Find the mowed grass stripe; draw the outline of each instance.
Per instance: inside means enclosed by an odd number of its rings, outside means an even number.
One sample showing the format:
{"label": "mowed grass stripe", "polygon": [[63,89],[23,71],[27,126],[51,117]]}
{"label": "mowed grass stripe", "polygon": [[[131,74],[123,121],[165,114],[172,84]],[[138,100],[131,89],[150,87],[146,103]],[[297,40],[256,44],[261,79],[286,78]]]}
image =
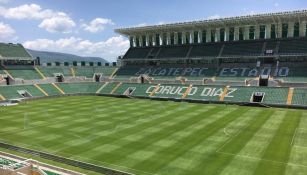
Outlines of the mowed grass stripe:
{"label": "mowed grass stripe", "polygon": [[[251,114],[247,111],[241,115],[236,119],[223,128],[221,128],[216,132],[212,135],[204,140],[200,143],[196,145],[188,151],[174,160],[170,162],[158,171],[164,174],[169,174],[170,171],[174,174],[189,174],[189,171],[198,167],[200,163],[207,163],[201,161],[206,157],[211,157],[212,152],[214,152],[223,144],[229,139],[229,135],[233,134],[237,132],[243,128],[252,120],[254,116],[258,115],[262,111],[259,109],[252,109],[253,113]],[[251,111],[251,109],[248,110]],[[227,127],[227,132],[226,130]]]}
{"label": "mowed grass stripe", "polygon": [[[145,147],[141,150],[137,150],[133,153],[128,156],[129,158],[121,160],[118,164],[125,164],[131,166],[133,166],[142,162],[152,155],[158,153],[166,147],[175,147],[182,144],[183,143],[179,143],[183,138],[188,137],[194,137],[194,132],[199,129],[207,126],[219,119],[237,109],[235,108],[229,108],[225,109],[224,107],[224,109],[217,112],[213,114],[208,117],[203,117],[203,119],[190,125],[186,127],[182,127],[182,129],[179,128],[174,131],[170,130],[171,134],[170,134],[166,137],[162,139],[158,140],[154,143]],[[168,157],[168,154],[161,154],[159,155],[160,159],[164,159],[164,156]],[[141,154],[145,152],[146,156],[136,156],[139,155],[143,155]],[[200,115],[200,114],[205,112],[200,112],[199,110],[197,115],[201,116]],[[175,120],[173,120],[173,122],[178,122]],[[194,111],[194,113],[197,112],[197,111]]]}
{"label": "mowed grass stripe", "polygon": [[[0,134],[1,140],[9,141],[13,144],[23,145],[27,147],[45,151],[99,165],[103,165],[140,174],[152,173],[157,174],[176,174],[180,175],[187,174],[242,174],[246,175],[253,174],[304,174],[307,170],[307,150],[304,129],[307,125],[302,123],[306,121],[305,111],[270,108],[271,109],[234,106],[165,102],[146,100],[103,97],[87,97],[79,96],[35,101],[4,109],[0,116],[0,131],[12,131]],[[251,137],[243,147],[233,153],[223,154],[214,152],[219,148],[233,135],[239,137],[241,128],[247,127],[262,115],[264,111],[273,110],[274,112],[267,121]],[[268,153],[268,149],[280,151],[284,149],[278,146],[285,145],[284,141],[279,142],[274,140],[284,139],[281,137],[289,137],[293,145],[289,148],[288,156],[283,155],[280,159],[280,153]],[[287,128],[286,123],[292,125],[296,117],[292,117],[300,112],[299,129],[295,138],[293,133],[288,136],[282,128]],[[281,171],[268,170],[278,168],[280,164],[284,165]],[[224,117],[236,111],[236,116]],[[277,161],[284,158],[284,162]],[[217,121],[216,126],[211,125]]]}
{"label": "mowed grass stripe", "polygon": [[[32,101],[26,104],[23,104],[19,106],[14,106],[14,108],[4,108],[5,112],[3,112],[3,113],[8,115],[5,116],[10,116],[11,120],[6,119],[6,121],[12,121],[15,122],[11,125],[6,125],[1,120],[1,124],[5,125],[0,128],[6,131],[7,131],[7,128],[18,124],[18,125],[22,124],[21,130],[19,130],[22,132],[28,129],[34,129],[34,127],[40,126],[44,126],[49,125],[53,123],[62,123],[68,120],[75,119],[75,115],[71,115],[76,111],[76,108],[78,111],[78,107],[82,101],[82,100],[79,99],[79,104],[74,106],[71,105],[71,102],[76,100],[67,97],[67,99],[66,104],[60,105],[61,107],[62,108],[56,107],[58,103],[57,102],[59,101],[54,101],[55,99],[48,99],[48,103],[41,102],[43,103],[43,104],[48,106],[48,108],[46,109],[41,107],[39,108],[36,107],[36,103],[38,103],[38,101]],[[45,121],[46,123],[38,125],[32,126],[31,125],[34,123],[38,123],[38,121]],[[28,122],[30,126],[26,128],[24,126],[25,122]],[[19,109],[21,108],[23,109],[26,106],[27,109],[26,112],[19,112],[24,110]],[[15,128],[14,133],[20,131],[16,129]],[[88,112],[84,112],[84,115],[88,115]],[[64,115],[63,116],[63,112],[68,113]],[[58,98],[60,99],[56,99],[57,100],[62,100],[62,98]],[[47,111],[52,110],[52,113]],[[81,110],[78,114],[82,113],[82,111]],[[41,101],[47,101],[45,99]],[[3,118],[4,117],[0,117],[2,120]],[[4,113],[6,112],[11,112],[9,113]],[[9,129],[8,131],[13,131]]]}
{"label": "mowed grass stripe", "polygon": [[[123,117],[127,113],[120,114],[122,115],[115,117],[119,119],[115,119],[113,117],[112,112],[108,113],[107,111],[108,118],[113,118],[113,122],[111,119],[109,124],[101,125],[95,125],[100,120],[90,120],[91,124],[86,126],[81,122],[76,124],[72,122],[72,125],[66,126],[71,129],[77,126],[88,128],[86,131],[75,132],[71,131],[64,135],[63,139],[59,140],[59,146],[48,147],[55,151],[65,152],[65,148],[71,150],[71,146],[72,147],[77,145],[69,144],[75,140],[79,140],[80,138],[85,139],[89,142],[94,142],[90,145],[93,145],[98,139],[102,140],[103,138],[104,142],[111,143],[116,140],[115,137],[119,139],[122,132],[127,134],[127,130],[132,131],[129,129],[136,128],[141,129],[143,125],[146,125],[146,123],[155,122],[153,121],[158,120],[164,118],[163,116],[158,116],[159,112],[153,113],[151,119],[143,123],[135,121],[142,115],[132,115],[128,117]],[[107,136],[101,136],[95,134],[103,131],[110,131]],[[172,104],[163,109],[168,110],[172,110],[178,107],[177,105],[172,105]],[[132,126],[128,128],[117,128],[121,123],[125,124],[129,124]],[[134,111],[139,110],[138,109],[126,111],[131,114]],[[50,144],[55,142],[52,139],[45,144]],[[56,131],[58,129],[54,129],[56,133],[60,135],[62,131]],[[48,128],[45,130],[46,134],[50,131]],[[99,142],[99,146],[103,143]],[[124,118],[120,120],[121,116]],[[88,144],[87,142],[83,144]],[[103,121],[105,121],[104,118],[104,116]],[[105,120],[108,121],[110,120]]]}
{"label": "mowed grass stripe", "polygon": [[[221,153],[226,153],[237,154],[246,144],[261,127],[268,119],[273,112],[273,110],[263,110],[259,115],[254,117],[246,127],[246,128],[242,129],[237,135],[233,137],[228,141],[214,153],[213,154],[214,159],[210,160],[202,160],[202,162],[208,162],[201,167],[197,168],[196,168],[190,173],[192,174],[198,174],[202,173],[211,175],[220,174],[224,167],[225,167],[232,161],[234,157],[233,155],[229,155],[223,154]],[[240,115],[240,112],[239,114],[236,115]]]}
{"label": "mowed grass stripe", "polygon": [[[105,161],[113,164],[118,162],[126,158],[126,156],[144,148],[148,146],[152,145],[156,142],[165,138],[172,134],[174,132],[178,131],[183,128],[187,127],[192,124],[201,120],[205,117],[208,117],[213,114],[222,109],[221,105],[220,107],[215,107],[203,113],[200,113],[200,115],[194,115],[187,117],[183,117],[183,119],[179,121],[176,120],[176,118],[181,115],[180,114],[197,110],[197,106],[196,108],[194,107],[190,108],[190,110],[182,111],[175,112],[169,116],[172,122],[175,120],[176,122],[175,122],[171,125],[167,125],[163,126],[155,125],[155,127],[161,127],[161,129],[147,135],[136,140],[132,141],[124,141],[127,143],[122,145],[117,149],[116,149],[111,152],[105,154],[94,156],[93,159],[101,160],[105,160]],[[140,134],[143,131],[139,131]],[[201,114],[205,114],[206,115],[201,115]]]}
{"label": "mowed grass stripe", "polygon": [[[178,143],[181,143],[179,147],[175,149],[172,147],[168,147],[160,151],[156,154],[149,158],[147,160],[136,165],[132,168],[140,169],[144,169],[145,167],[147,171],[155,173],[157,172],[166,165],[170,162],[174,160],[178,157],[182,155],[187,151],[193,147],[200,143],[205,139],[211,136],[216,133],[219,129],[224,127],[226,126],[234,120],[241,116],[241,114],[243,114],[249,109],[245,108],[239,108],[227,114],[205,127],[198,129],[193,132],[193,135],[196,135],[200,137],[184,137],[180,140],[178,140]],[[159,155],[163,155],[164,154],[169,154],[167,157],[163,157],[163,159],[160,159]]]}
{"label": "mowed grass stripe", "polygon": [[87,147],[88,149],[82,152],[86,152],[93,148],[95,148],[104,144],[112,144],[122,138],[135,133],[141,133],[145,128],[153,126],[157,126],[162,123],[167,121],[172,120],[181,113],[183,113],[191,110],[195,110],[199,107],[197,106],[188,106],[190,107],[185,107],[182,109],[176,110],[175,109],[173,113],[170,113],[166,115],[161,118],[159,117],[155,119],[154,117],[154,121],[149,121],[145,123],[139,124],[141,125],[136,125],[133,127],[118,131],[119,132],[111,133],[108,135],[98,137],[91,142],[91,144],[87,143],[80,145],[69,147],[60,151],[61,153],[65,153],[74,155],[75,154],[77,155],[83,153],[79,150],[84,150],[81,148]]}
{"label": "mowed grass stripe", "polygon": [[[73,141],[71,140],[76,140],[77,142],[81,139],[85,139],[88,142],[96,138],[94,134],[90,133],[88,140],[87,139],[84,135],[85,134],[79,134],[79,132],[76,138],[76,133],[72,132],[63,132],[66,130],[65,128],[69,129],[71,125],[73,125],[76,123],[80,124],[79,123],[83,124],[83,127],[89,127],[93,126],[91,124],[87,125],[84,125],[84,122],[75,122],[75,120],[73,120],[70,122],[65,123],[65,127],[59,128],[50,128],[55,125],[51,125],[47,127],[36,128],[40,131],[35,133],[38,135],[33,134],[33,135],[30,134],[26,136],[21,136],[15,135],[19,133],[17,133],[13,132],[9,135],[6,134],[1,137],[4,137],[8,139],[6,140],[12,140],[13,142],[17,142],[20,140],[28,140],[30,145],[33,144],[31,140],[31,138],[37,138],[37,136],[43,134],[44,134],[47,138],[49,134],[56,134],[62,136],[61,138],[57,138],[50,140],[45,140],[41,141],[37,140],[36,145],[37,146],[41,146],[41,150],[43,148],[47,148],[49,149],[45,151],[54,151],[57,149],[62,149],[66,147],[65,145],[63,148],[63,143]],[[174,110],[174,109],[179,107],[181,103],[172,103],[167,106],[168,107],[163,107],[164,110]],[[104,127],[101,127],[99,131],[106,130],[112,130],[118,121],[114,122],[115,123]],[[130,120],[133,122],[134,118],[133,116],[132,116],[131,117],[125,119]],[[109,113],[105,113],[108,114],[110,118],[114,118],[111,116],[113,116],[111,112]],[[23,134],[24,131],[19,132]],[[159,114],[158,111],[155,115]],[[94,124],[97,121],[93,121]],[[72,145],[67,146],[70,147],[74,145]],[[126,121],[121,121],[124,122],[128,122]],[[133,110],[134,111],[138,109]],[[39,149],[39,147],[36,148]]]}
{"label": "mowed grass stripe", "polygon": [[266,148],[270,143],[272,139],[277,131],[286,114],[286,110],[283,110],[279,111],[275,111],[269,118],[262,126],[238,153],[237,155],[234,155],[234,159],[224,168],[221,174],[245,174],[243,175],[253,174],[253,172],[257,167],[258,164],[261,160],[261,158]]}
{"label": "mowed grass stripe", "polygon": [[[193,130],[191,126],[200,127],[195,123],[189,126],[191,127],[186,127],[182,130],[178,130],[174,131],[173,130],[163,131],[167,136],[160,139],[155,137],[157,140],[151,143],[148,143],[144,141],[140,141],[140,139],[144,138],[143,140],[147,138],[153,138],[151,133],[156,133],[160,131],[164,128],[168,127],[174,123],[178,123],[183,120],[187,118],[192,117],[191,115],[187,116],[180,115],[182,116],[172,117],[171,122],[166,122],[167,125],[162,124],[150,127],[140,132],[130,135],[110,144],[105,144],[96,148],[93,150],[79,154],[77,158],[82,158],[89,157],[85,160],[93,162],[93,163],[109,165],[111,162],[99,162],[106,160],[105,156],[107,155],[102,153],[104,152],[108,152],[112,151],[113,155],[120,158],[116,161],[116,165],[119,165],[128,167],[132,167],[134,164],[144,160],[149,155],[147,154],[144,159],[143,154],[144,153],[154,154],[156,150],[163,149],[166,145],[165,144],[169,145],[174,143],[173,142],[179,137],[175,135],[181,131],[188,131],[192,132]],[[209,110],[213,106],[208,106],[205,108],[200,108],[197,110],[193,110],[193,113],[204,113]],[[205,123],[206,120],[209,124],[209,121],[215,120],[220,116],[210,117],[203,117],[201,123]],[[136,146],[126,146],[127,143],[132,143],[133,141],[136,142],[135,145],[141,145],[139,150],[134,147]],[[125,150],[134,151],[128,154]],[[113,148],[115,145],[116,150],[112,149],[110,151],[109,148]],[[101,153],[101,158],[95,157]],[[219,111],[225,113],[224,109]],[[226,111],[231,111],[235,109],[230,108],[231,110]],[[116,149],[118,148],[121,148],[121,150]],[[151,150],[152,147],[155,150]],[[109,151],[105,151],[106,148]],[[158,135],[159,137],[162,133]],[[177,144],[173,146],[176,147]],[[131,138],[127,140],[127,138]],[[114,165],[114,163],[111,164]]]}
{"label": "mowed grass stripe", "polygon": [[[60,123],[68,121],[74,119],[76,115],[72,115],[75,111],[81,107],[84,102],[79,100],[77,104],[71,104],[76,101],[76,99],[72,99],[66,96],[67,100],[65,103],[61,101],[64,98],[55,99],[59,101],[54,101],[54,99],[43,99],[41,103],[37,101],[33,101],[22,104],[18,106],[14,106],[5,108],[4,107],[2,112],[3,116],[0,117],[0,121],[3,125],[0,129],[0,133],[8,133],[14,131],[14,132],[23,131],[26,129],[33,129],[34,127],[38,127],[47,126],[54,123]],[[84,112],[84,116],[89,114],[86,112]],[[108,104],[106,100],[104,104]],[[82,110],[78,114],[82,114]],[[43,107],[48,105],[48,108]]]}
{"label": "mowed grass stripe", "polygon": [[254,174],[267,174],[274,175],[274,174],[278,175],[283,174],[285,173],[285,169],[288,162],[292,145],[291,144],[294,134],[296,129],[299,125],[302,113],[300,112],[302,111],[295,111],[289,110],[286,117],[283,120],[283,121],[279,127],[279,128],[271,142],[267,148],[262,158],[263,161],[260,162]]}
{"label": "mowed grass stripe", "polygon": [[302,115],[299,126],[296,131],[293,141],[290,156],[288,161],[288,165],[287,165],[285,174],[290,175],[295,174],[299,174],[302,172],[307,172],[307,133],[306,135],[307,129],[307,113],[302,111]]}
{"label": "mowed grass stripe", "polygon": [[[50,125],[42,128],[40,125],[39,131],[32,134],[24,135],[23,133],[27,130],[23,130],[17,133],[6,134],[4,137],[8,137],[16,142],[21,138],[15,135],[22,134],[24,140],[29,140],[29,144],[31,144],[30,138],[39,138],[43,133],[45,136],[43,140],[37,140],[37,146],[41,146],[36,149],[42,148],[40,149],[48,147],[49,150],[56,150],[56,148],[63,148],[63,142],[73,142],[74,140],[78,140],[82,139],[86,142],[90,141],[95,138],[98,138],[93,133],[104,130],[112,130],[118,122],[127,123],[134,123],[134,120],[139,116],[133,116],[124,118],[125,114],[117,115],[116,117],[112,117],[113,112],[107,113],[109,118],[113,118],[113,122],[110,122],[110,124],[102,126],[94,124],[99,121],[99,118],[91,119],[81,122],[65,122],[65,125],[61,128],[67,128],[65,134],[64,134],[62,129],[56,128],[51,128],[57,124]],[[56,134],[62,137],[61,138],[45,139],[50,134]],[[74,132],[71,131],[71,129],[79,127],[82,129],[86,129],[86,131]],[[86,126],[85,127],[84,123],[89,123],[89,122],[93,124]],[[62,124],[63,121],[58,124]],[[49,146],[53,144],[55,146]],[[136,111],[133,110],[129,112]],[[32,129],[34,128],[29,128]]]}

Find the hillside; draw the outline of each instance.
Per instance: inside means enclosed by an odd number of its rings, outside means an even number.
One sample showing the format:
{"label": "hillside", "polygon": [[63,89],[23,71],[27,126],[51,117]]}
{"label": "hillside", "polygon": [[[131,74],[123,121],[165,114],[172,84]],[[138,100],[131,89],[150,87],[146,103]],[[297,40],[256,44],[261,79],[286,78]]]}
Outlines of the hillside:
{"label": "hillside", "polygon": [[83,61],[90,62],[88,61],[95,62],[100,62],[104,63],[109,62],[104,59],[99,57],[84,57],[71,54],[62,53],[56,52],[42,51],[38,51],[27,49],[27,50],[33,57],[34,58],[40,57],[41,63],[52,62],[68,62],[72,63],[74,61],[80,62]]}

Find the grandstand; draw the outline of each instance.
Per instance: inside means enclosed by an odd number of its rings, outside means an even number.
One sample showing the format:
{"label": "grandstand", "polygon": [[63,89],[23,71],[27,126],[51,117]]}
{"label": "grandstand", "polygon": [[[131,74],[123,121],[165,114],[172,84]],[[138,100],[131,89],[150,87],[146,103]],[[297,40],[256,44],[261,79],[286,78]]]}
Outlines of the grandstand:
{"label": "grandstand", "polygon": [[[118,117],[123,117],[127,114],[137,116],[153,109],[157,112],[160,110],[148,104],[160,104],[156,100],[180,101],[206,104],[210,103],[223,104],[248,105],[267,107],[300,108],[307,110],[307,10],[243,16],[217,19],[139,27],[124,28],[116,29],[116,32],[129,38],[130,47],[124,55],[118,59],[118,66],[104,66],[80,64],[70,65],[60,64],[40,65],[20,44],[0,43],[0,104],[6,105],[12,102],[61,96],[97,96],[130,97],[123,104],[124,108],[117,106],[118,100],[103,101],[99,107],[93,107],[96,101],[88,100],[77,102],[71,97],[73,108],[86,109],[90,111],[94,109],[102,113],[106,111],[115,116],[114,120],[121,121]],[[127,133],[114,134],[114,139],[121,135],[124,139],[118,143],[107,136],[116,133],[118,129],[129,128],[131,123],[122,122],[124,126],[104,126],[102,131],[94,127],[94,141],[97,135],[108,141],[110,153],[106,153],[109,165],[116,163],[126,165],[128,171],[139,167],[135,162],[142,160],[122,160],[122,151],[127,156],[131,150],[138,148],[147,148],[147,142],[144,137],[143,142],[133,142],[135,138],[129,138],[127,134],[136,134],[137,129],[133,128]],[[173,159],[171,154],[163,160],[154,156],[153,152],[171,145],[176,141],[171,140],[161,144],[150,151],[146,150],[139,153],[143,159],[154,157],[148,164],[152,161],[158,167],[163,165],[158,160],[166,164],[168,159]],[[56,143],[55,150],[63,150],[77,154],[79,150],[84,148],[78,146],[88,141],[82,137],[84,133],[77,131],[81,136],[77,142],[72,142],[73,150],[68,150],[70,143],[61,144],[57,137],[52,144]],[[167,109],[177,105],[186,106],[192,106],[188,113],[193,117],[201,110],[199,104],[195,106],[187,103],[173,105],[168,103]],[[82,129],[87,132],[87,128],[82,128],[83,120],[78,118],[72,127],[67,125],[69,133],[74,130]],[[266,115],[271,115],[273,110],[269,109],[256,119],[260,127],[267,120]],[[221,107],[213,107],[205,104],[206,108],[202,115],[208,110],[210,115],[220,117],[223,115],[216,115]],[[228,117],[225,121],[219,120],[222,129],[229,139],[223,122],[227,122],[234,112],[223,109]],[[200,172],[201,165],[196,172],[190,167],[183,167],[190,171],[178,171],[178,174],[196,174]],[[171,110],[164,110],[162,116],[174,112],[173,117],[181,116],[180,110],[175,112]],[[160,174],[159,169],[148,165],[147,170],[152,170],[150,174]],[[235,108],[238,114],[240,110],[253,111],[248,108],[231,105],[231,109]],[[60,101],[56,106],[64,110],[66,101],[59,97]],[[99,164],[98,157],[90,149],[93,159],[89,162]],[[289,138],[294,138],[293,134],[294,130],[290,125],[291,132],[284,131]],[[134,101],[134,98],[140,98],[153,99],[146,101]],[[169,126],[165,123],[153,122],[153,125]],[[178,147],[178,154],[185,154],[183,148]],[[133,141],[127,148],[123,140]],[[217,129],[212,126],[210,131],[201,133],[209,134]],[[285,164],[277,158],[270,162]],[[0,165],[12,163],[0,159]],[[161,136],[158,135],[148,140],[153,142]],[[185,140],[187,145],[194,144],[193,140]],[[48,128],[44,132],[48,129],[61,136],[54,128]],[[246,134],[245,138],[251,137],[250,132],[241,132]],[[168,168],[161,170],[164,174],[168,174]],[[94,150],[98,151],[99,146],[96,142]],[[220,157],[226,160],[231,154]],[[115,110],[106,108],[114,105]],[[59,111],[60,115],[69,112]],[[235,128],[230,128],[230,130],[242,130]],[[290,111],[283,115],[291,115]],[[196,124],[200,118],[194,119]],[[193,123],[186,119],[187,124]],[[45,140],[42,145],[50,142]],[[211,154],[217,155],[218,150]],[[134,103],[129,105],[129,99]],[[81,115],[88,116],[81,111]],[[300,122],[294,121],[296,126]],[[154,135],[156,131],[149,131]],[[9,136],[2,136],[11,140]],[[307,165],[302,162],[303,168]],[[75,166],[80,166],[79,161]],[[24,105],[19,109],[25,109]],[[69,118],[68,114],[63,118]],[[73,138],[76,136],[67,134]],[[30,137],[28,144],[32,141]],[[113,120],[111,116],[108,120]],[[177,131],[177,127],[172,130]],[[140,106],[131,106],[135,104]]]}
{"label": "grandstand", "polygon": [[[241,85],[246,80],[250,80],[258,77],[263,74],[270,76],[270,80],[277,81],[275,84],[282,82],[288,82],[288,77],[300,77],[300,73],[295,70],[302,64],[291,64],[291,66],[281,66],[290,62],[303,63],[305,60],[306,50],[306,22],[305,15],[306,11],[299,11],[256,15],[210,20],[186,22],[163,25],[127,28],[116,29],[118,33],[128,36],[130,40],[130,48],[120,61],[123,66],[118,70],[118,75],[123,76],[125,75],[136,76],[143,74],[158,78],[162,75],[169,79],[174,79],[179,76],[195,81],[195,76],[200,78],[198,80],[211,78],[214,81],[207,81],[208,84],[226,84],[219,81],[237,82]],[[181,72],[171,73],[167,70],[165,74],[152,73],[156,71],[139,71],[146,66],[148,69],[179,68],[188,68],[193,67],[211,70],[206,74],[195,74],[191,77]],[[251,72],[243,70],[245,72],[235,73],[242,68],[248,68],[252,70]],[[297,78],[295,82],[302,82],[303,78]],[[229,73],[222,71],[229,68]],[[287,28],[281,27],[287,24]],[[140,64],[139,68],[135,66]]]}
{"label": "grandstand", "polygon": [[[0,70],[1,79],[0,84],[2,99],[15,99],[80,93],[124,95],[149,97],[182,99],[182,97],[193,100],[236,102],[250,103],[253,93],[266,94],[259,103],[282,105],[288,106],[292,104],[305,106],[305,101],[299,100],[295,92],[305,93],[304,89],[307,85],[306,67],[307,59],[306,18],[307,10],[298,11],[235,17],[151,26],[137,27],[116,29],[117,32],[128,37],[130,41],[130,47],[124,56],[118,60],[120,67],[112,67],[75,64],[77,65],[52,64],[48,66],[36,65],[31,56],[20,44],[0,44],[1,65]],[[149,94],[144,92],[147,88],[159,85],[165,87],[172,86],[175,90],[171,90],[170,94],[160,92],[158,87],[156,93],[153,92]],[[209,97],[201,96],[201,90],[206,88],[221,89],[217,96]],[[222,97],[225,90],[231,88],[237,88],[237,92],[233,94],[235,98]],[[178,89],[187,90],[189,86],[199,90],[192,95],[186,92],[172,93]],[[284,94],[278,99],[274,99],[275,94]],[[34,64],[25,64],[24,60],[29,61]],[[12,60],[18,60],[12,64]],[[289,89],[293,89],[289,95]]]}
{"label": "grandstand", "polygon": [[14,44],[10,43],[8,44],[4,43],[0,43],[0,57],[1,61],[14,60],[33,60],[31,56],[24,48],[21,44]]}

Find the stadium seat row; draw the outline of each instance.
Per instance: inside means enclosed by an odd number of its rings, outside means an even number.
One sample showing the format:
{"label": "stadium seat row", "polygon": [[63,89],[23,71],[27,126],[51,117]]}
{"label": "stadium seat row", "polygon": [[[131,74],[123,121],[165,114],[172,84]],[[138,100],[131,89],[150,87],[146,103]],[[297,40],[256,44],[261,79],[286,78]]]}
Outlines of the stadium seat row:
{"label": "stadium seat row", "polygon": [[185,85],[163,84],[149,84],[127,83],[120,83],[116,82],[110,83],[83,82],[81,83],[68,83],[46,84],[7,86],[0,86],[0,95],[4,101],[4,99],[14,99],[49,96],[68,94],[86,93],[93,94],[105,94],[122,95],[138,97],[146,97],[169,98],[182,99],[199,100],[217,102],[217,101],[234,102],[241,102],[246,103],[253,102],[253,95],[256,93],[262,93],[263,95],[261,102],[265,104],[299,105],[303,105],[307,106],[307,89],[301,88],[295,88],[290,96],[290,88],[284,87],[258,87],[230,86],[213,85],[209,86],[199,85]]}

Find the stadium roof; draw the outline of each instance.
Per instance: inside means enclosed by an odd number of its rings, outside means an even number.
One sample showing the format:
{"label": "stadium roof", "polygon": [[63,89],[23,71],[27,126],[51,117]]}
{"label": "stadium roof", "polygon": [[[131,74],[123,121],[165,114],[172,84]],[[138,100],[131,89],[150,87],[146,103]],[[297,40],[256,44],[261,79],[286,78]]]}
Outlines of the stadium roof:
{"label": "stadium roof", "polygon": [[174,23],[158,25],[147,26],[139,27],[132,27],[115,29],[115,31],[121,34],[126,35],[131,35],[139,33],[150,32],[158,33],[156,31],[164,31],[185,30],[189,30],[197,28],[208,28],[212,27],[216,28],[228,26],[236,26],[253,25],[260,24],[277,23],[295,21],[307,21],[307,10],[299,10],[297,11],[291,11],[274,13],[270,13],[251,15],[232,17],[222,18],[216,19],[204,20],[185,22]]}
{"label": "stadium roof", "polygon": [[33,60],[32,56],[31,56],[21,44],[4,43],[0,43],[0,60]]}

